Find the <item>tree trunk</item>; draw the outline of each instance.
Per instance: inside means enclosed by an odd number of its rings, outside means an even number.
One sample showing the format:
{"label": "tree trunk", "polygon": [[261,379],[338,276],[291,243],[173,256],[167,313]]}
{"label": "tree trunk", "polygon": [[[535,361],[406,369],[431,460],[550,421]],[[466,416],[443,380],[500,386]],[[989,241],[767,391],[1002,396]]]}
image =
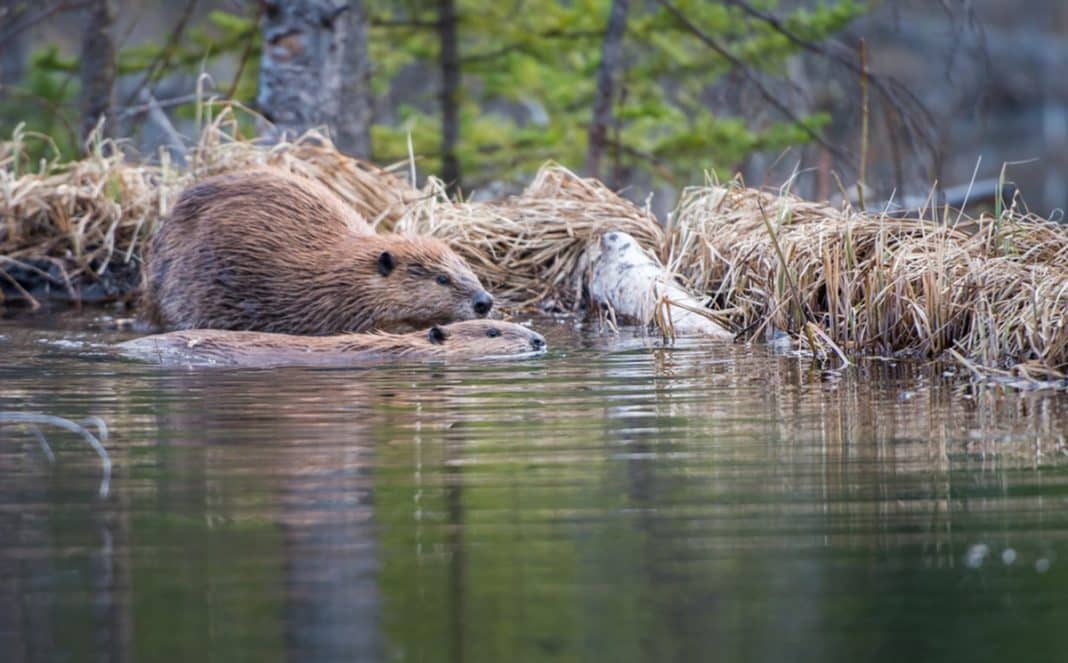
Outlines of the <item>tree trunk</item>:
{"label": "tree trunk", "polygon": [[588,176],[599,177],[601,161],[607,139],[608,129],[612,122],[613,115],[612,108],[615,92],[615,83],[623,67],[623,42],[626,26],[629,0],[614,0],[612,6],[603,44],[602,59],[598,72],[597,87],[593,108],[593,115],[588,134],[588,149],[584,171]]}
{"label": "tree trunk", "polygon": [[459,138],[459,101],[458,96],[461,79],[461,72],[458,52],[457,21],[455,0],[441,0],[439,10],[439,25],[442,77],[441,105],[442,109],[442,140],[441,144],[442,176],[450,195],[456,193],[461,187],[461,169],[456,150]]}
{"label": "tree trunk", "polygon": [[114,0],[94,0],[88,5],[86,26],[83,35],[80,60],[81,96],[81,135],[84,142],[103,117],[104,121],[103,132],[105,136],[114,135],[114,92],[116,73],[116,50],[113,33],[116,11]]}
{"label": "tree trunk", "polygon": [[[5,46],[0,49],[0,86],[14,86],[20,84],[25,74],[27,58],[27,46],[26,31],[21,30],[5,38]],[[0,0],[0,23],[6,26],[13,26],[25,12],[20,10],[21,0]],[[4,98],[6,92],[0,88],[0,98]]]}
{"label": "tree trunk", "polygon": [[368,51],[368,20],[364,0],[349,0],[344,22],[346,30],[341,69],[341,94],[335,117],[332,123],[336,130],[337,145],[343,152],[369,159],[372,153],[371,132],[373,113],[370,61]]}
{"label": "tree trunk", "polygon": [[315,127],[326,126],[337,140],[339,148],[366,157],[370,151],[369,131],[370,109],[369,69],[366,52],[366,16],[362,0],[349,0],[340,4],[332,0],[265,0],[261,27],[264,45],[261,63],[257,103],[260,111],[278,130],[292,137]]}

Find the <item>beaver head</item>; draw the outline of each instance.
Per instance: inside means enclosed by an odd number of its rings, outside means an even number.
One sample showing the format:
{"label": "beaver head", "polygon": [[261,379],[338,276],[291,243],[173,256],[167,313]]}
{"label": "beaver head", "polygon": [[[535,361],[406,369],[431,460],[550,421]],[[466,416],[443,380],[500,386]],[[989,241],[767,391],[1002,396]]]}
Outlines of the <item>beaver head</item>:
{"label": "beaver head", "polygon": [[344,317],[349,321],[338,328],[359,331],[372,328],[392,330],[425,328],[434,324],[485,317],[492,310],[493,299],[466,263],[441,240],[428,237],[386,234],[353,237],[352,246],[343,249],[338,259],[339,264],[355,271],[347,275],[331,270],[317,276],[324,290],[342,294],[336,289],[338,281],[350,283],[351,295],[339,299],[329,298],[338,308],[332,317]]}
{"label": "beaver head", "polygon": [[524,326],[512,323],[492,320],[473,320],[432,327],[426,332],[427,339],[432,345],[439,346],[446,356],[481,358],[491,358],[509,356],[519,356],[544,353],[548,347],[542,335]]}

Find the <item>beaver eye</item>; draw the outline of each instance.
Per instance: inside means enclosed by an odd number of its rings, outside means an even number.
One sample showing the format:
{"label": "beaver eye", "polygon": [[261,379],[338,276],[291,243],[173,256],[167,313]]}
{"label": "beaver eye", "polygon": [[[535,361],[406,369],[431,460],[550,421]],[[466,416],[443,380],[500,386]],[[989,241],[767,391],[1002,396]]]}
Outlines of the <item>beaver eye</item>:
{"label": "beaver eye", "polygon": [[486,331],[486,333],[487,337],[494,338],[500,336],[500,332],[498,329],[492,328]]}
{"label": "beaver eye", "polygon": [[447,275],[441,274],[436,277],[436,281],[439,285],[446,286],[450,285],[450,279]]}

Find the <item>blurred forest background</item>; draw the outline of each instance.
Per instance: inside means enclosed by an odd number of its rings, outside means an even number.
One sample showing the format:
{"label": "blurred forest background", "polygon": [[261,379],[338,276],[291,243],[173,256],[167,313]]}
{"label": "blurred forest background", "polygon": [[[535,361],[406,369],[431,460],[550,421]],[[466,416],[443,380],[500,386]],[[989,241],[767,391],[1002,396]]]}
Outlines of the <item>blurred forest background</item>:
{"label": "blurred forest background", "polygon": [[919,206],[938,182],[939,194],[958,204],[993,197],[1003,168],[1033,212],[1058,217],[1068,198],[1068,4],[1058,0],[613,0],[260,0],[0,0],[0,136],[9,136],[18,127],[50,137],[32,157],[46,159],[77,157],[101,116],[103,134],[126,139],[131,155],[157,160],[163,150],[179,161],[196,134],[196,98],[236,99],[272,123],[248,120],[246,131],[265,134],[326,126],[342,151],[386,165],[405,161],[412,150],[421,176],[436,174],[464,195],[493,196],[519,189],[546,159],[599,178],[637,200],[653,196],[653,209],[662,216],[672,207],[682,186],[703,182],[707,170],[724,179],[740,172],[748,184],[777,186],[789,180],[794,191],[813,199],[858,198],[857,182],[864,182],[864,204]]}

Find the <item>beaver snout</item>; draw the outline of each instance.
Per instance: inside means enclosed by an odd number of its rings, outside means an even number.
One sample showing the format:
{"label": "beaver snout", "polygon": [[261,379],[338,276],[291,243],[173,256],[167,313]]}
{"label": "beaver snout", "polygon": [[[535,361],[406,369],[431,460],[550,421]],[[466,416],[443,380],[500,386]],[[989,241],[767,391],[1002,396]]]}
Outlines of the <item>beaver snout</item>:
{"label": "beaver snout", "polygon": [[480,291],[473,297],[473,309],[476,314],[481,317],[485,317],[489,312],[493,305],[493,299],[491,295],[484,291]]}
{"label": "beaver snout", "polygon": [[534,334],[530,341],[531,346],[534,351],[540,351],[546,348],[546,342],[544,338],[539,334]]}

